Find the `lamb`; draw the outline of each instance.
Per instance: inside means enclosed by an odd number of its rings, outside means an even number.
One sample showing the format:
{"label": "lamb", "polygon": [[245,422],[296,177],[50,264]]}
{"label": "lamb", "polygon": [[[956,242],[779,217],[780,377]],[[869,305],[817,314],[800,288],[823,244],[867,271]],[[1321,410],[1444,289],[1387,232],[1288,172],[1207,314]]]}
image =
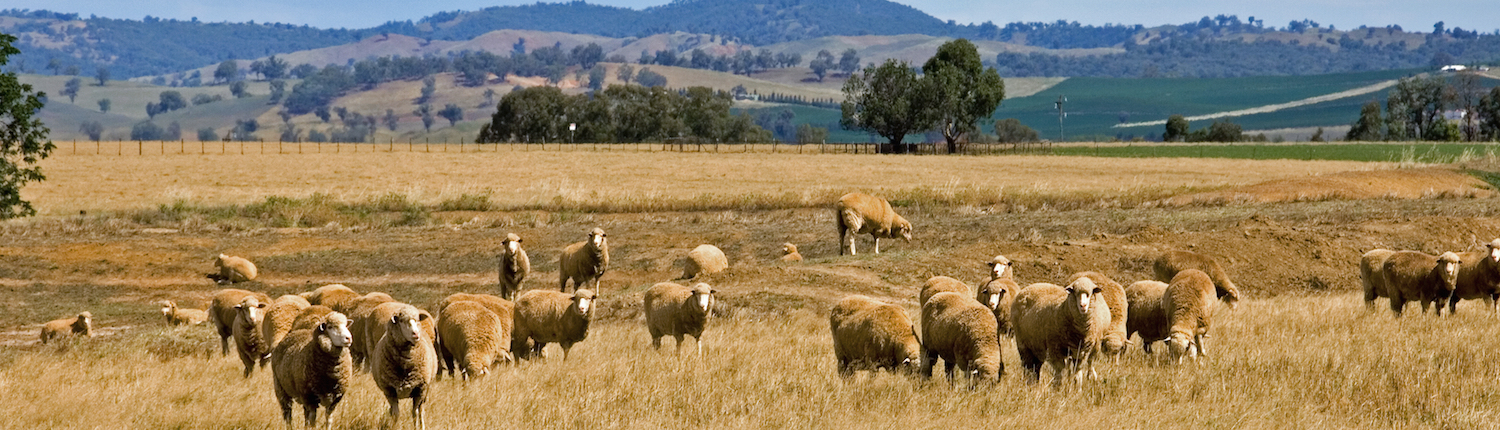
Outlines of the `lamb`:
{"label": "lamb", "polygon": [[1128,304],[1126,323],[1127,336],[1139,334],[1143,350],[1147,354],[1151,353],[1151,345],[1155,342],[1166,338],[1169,327],[1169,313],[1163,305],[1163,298],[1169,285],[1159,281],[1146,280],[1137,282],[1125,288],[1125,293]]}
{"label": "lamb", "polygon": [[967,284],[953,278],[945,276],[933,276],[926,281],[919,292],[919,307],[925,304],[934,295],[945,292],[953,292],[964,296],[968,296],[972,293]]}
{"label": "lamb", "polygon": [[1010,312],[1016,293],[1021,289],[1014,280],[1008,277],[992,279],[980,286],[974,299],[991,310],[996,320],[997,326],[997,336],[1013,336]]}
{"label": "lamb", "polygon": [[844,255],[844,249],[846,242],[849,255],[855,255],[855,236],[861,234],[870,234],[874,239],[874,253],[879,254],[879,239],[884,238],[902,238],[909,243],[912,236],[912,225],[904,218],[895,212],[889,202],[883,199],[858,192],[851,192],[841,197],[837,203],[835,217],[839,231],[840,255]]}
{"label": "lamb", "polygon": [[352,339],[349,327],[352,322],[343,314],[334,312],[327,315],[325,320],[307,329],[292,330],[272,351],[273,390],[288,428],[292,428],[292,403],[302,403],[307,428],[317,426],[317,410],[320,405],[326,410],[322,427],[331,428],[332,416],[337,406],[344,397],[352,381],[351,359],[347,348]]}
{"label": "lamb", "polygon": [[301,296],[305,298],[310,305],[323,305],[348,316],[352,310],[352,302],[362,296],[355,291],[343,284],[330,284],[318,288],[310,292],[304,293]]}
{"label": "lamb", "polygon": [[440,340],[438,353],[443,368],[454,369],[460,366],[465,381],[487,375],[492,364],[498,361],[510,362],[514,359],[510,352],[511,342],[511,331],[498,315],[482,303],[475,301],[457,301],[440,310],[437,328]]}
{"label": "lamb", "polygon": [[352,301],[349,305],[351,311],[348,315],[352,321],[351,331],[354,337],[350,350],[354,365],[356,369],[363,369],[367,353],[379,339],[375,338],[370,338],[368,333],[372,315],[376,307],[382,304],[396,301],[386,293],[372,292]]}
{"label": "lamb", "polygon": [[901,306],[882,303],[864,295],[850,295],[837,302],[830,314],[830,324],[839,373],[849,377],[858,369],[875,369],[884,368],[889,371],[912,370],[920,363],[922,349],[912,320]]}
{"label": "lamb", "polygon": [[1497,309],[1496,301],[1500,301],[1500,239],[1496,239],[1486,245],[1486,250],[1482,252],[1467,252],[1458,254],[1459,259],[1463,262],[1460,266],[1454,292],[1451,296],[1449,303],[1450,314],[1456,313],[1456,307],[1459,301],[1467,299],[1483,299],[1494,313]]}
{"label": "lamb", "polygon": [[1385,284],[1385,276],[1383,270],[1385,261],[1396,251],[1385,249],[1376,249],[1362,255],[1360,261],[1360,272],[1366,307],[1367,311],[1373,311],[1376,298],[1380,297],[1391,298]]}
{"label": "lamb", "polygon": [[1128,312],[1129,304],[1123,287],[1118,283],[1104,274],[1093,271],[1079,272],[1068,279],[1069,284],[1081,278],[1088,278],[1097,286],[1103,288],[1103,298],[1109,309],[1112,318],[1101,344],[1101,351],[1104,356],[1110,358],[1117,363],[1121,355],[1125,352],[1129,337],[1127,330]]}
{"label": "lamb", "polygon": [[243,298],[240,304],[235,306],[236,316],[232,323],[232,333],[235,340],[239,356],[245,367],[244,377],[248,378],[256,367],[257,362],[263,369],[268,363],[271,350],[267,340],[263,336],[262,325],[264,321],[264,311],[269,305],[252,296]]}
{"label": "lamb", "polygon": [[229,344],[228,339],[233,336],[233,326],[238,313],[237,306],[241,304],[245,297],[254,297],[261,302],[270,302],[270,298],[266,294],[237,289],[223,289],[216,292],[213,297],[208,312],[208,318],[214,327],[221,340],[221,356],[227,356],[229,351]]}
{"label": "lamb", "polygon": [[[597,290],[602,276],[608,268],[609,260],[607,236],[601,228],[595,228],[588,234],[588,240],[567,246],[563,251],[559,261],[559,292],[566,292],[568,281],[573,280],[575,293],[578,289],[589,287]],[[592,281],[592,286],[587,284]]]}
{"label": "lamb", "polygon": [[1165,340],[1170,358],[1180,365],[1184,357],[1196,360],[1198,356],[1208,356],[1203,340],[1207,335],[1211,321],[1216,292],[1213,281],[1209,275],[1197,269],[1187,269],[1179,273],[1169,285],[1162,299],[1162,306],[1169,314],[1168,320],[1170,329]]}
{"label": "lamb", "polygon": [[165,318],[166,322],[169,326],[192,325],[197,325],[207,321],[207,311],[198,309],[185,309],[179,308],[177,304],[170,300],[164,300],[159,303],[161,307],[161,312]]}
{"label": "lamb", "polygon": [[411,398],[413,420],[419,429],[426,429],[422,410],[430,383],[436,376],[437,360],[430,333],[423,322],[432,320],[429,314],[409,305],[388,303],[380,306],[397,305],[389,317],[375,322],[384,334],[370,352],[371,373],[377,385],[389,404],[389,425],[396,425],[399,417],[399,401],[403,398]]}
{"label": "lamb", "polygon": [[707,324],[715,299],[716,292],[707,283],[698,283],[691,288],[670,282],[657,283],[645,293],[644,304],[646,323],[654,349],[660,350],[662,336],[673,336],[676,341],[676,351],[680,352],[685,335],[690,335],[695,339],[697,356],[702,354],[702,336]]}
{"label": "lamb", "polygon": [[502,242],[502,250],[497,258],[499,278],[500,296],[507,300],[513,300],[530,271],[529,259],[525,250],[521,248],[522,239],[514,233],[508,233],[506,240]]}
{"label": "lamb", "polygon": [[1030,285],[1018,293],[1011,312],[1018,352],[1022,363],[1033,381],[1039,380],[1042,364],[1050,364],[1053,369],[1053,385],[1061,384],[1065,368],[1077,383],[1082,383],[1086,375],[1090,380],[1098,377],[1092,371],[1094,358],[1110,325],[1111,317],[1107,304],[1101,306],[1104,289],[1085,276],[1064,287],[1043,283]]}
{"label": "lamb", "polygon": [[1390,306],[1397,317],[1401,316],[1406,301],[1419,300],[1425,313],[1429,305],[1436,301],[1436,312],[1440,317],[1445,302],[1455,289],[1460,265],[1462,261],[1456,253],[1446,252],[1437,257],[1417,251],[1398,251],[1387,258],[1382,268],[1386,287],[1390,295]]}
{"label": "lamb", "polygon": [[780,260],[787,262],[800,262],[804,260],[801,254],[800,254],[796,245],[791,243],[783,243],[783,255]]}
{"label": "lamb", "polygon": [[254,264],[244,258],[219,254],[214,260],[217,273],[207,275],[208,278],[212,279],[221,284],[229,284],[252,281],[257,278],[257,270]]}
{"label": "lamb", "polygon": [[1153,267],[1156,280],[1164,282],[1169,282],[1181,271],[1188,269],[1197,269],[1206,273],[1213,280],[1218,298],[1234,309],[1241,298],[1238,289],[1217,261],[1210,257],[1205,255],[1187,251],[1169,251],[1155,261]]}
{"label": "lamb", "polygon": [[592,290],[580,289],[571,294],[541,290],[531,290],[519,296],[515,305],[515,325],[513,342],[535,341],[531,353],[540,356],[546,344],[556,342],[563,347],[565,361],[573,345],[586,339],[591,318],[597,296]]}
{"label": "lamb", "polygon": [[91,323],[92,317],[90,312],[85,311],[80,313],[74,317],[49,321],[43,325],[40,334],[40,343],[46,344],[52,341],[66,338],[72,335],[80,335],[86,337],[92,337]]}
{"label": "lamb", "polygon": [[692,279],[704,274],[710,275],[721,272],[727,268],[729,264],[723,251],[714,245],[703,244],[691,250],[683,261],[684,273],[679,279]]}
{"label": "lamb", "polygon": [[[376,346],[379,341],[387,335],[388,321],[407,308],[413,308],[417,314],[416,321],[425,335],[426,341],[433,344],[434,352],[436,347],[436,318],[427,311],[419,309],[405,303],[392,301],[376,305],[367,315],[363,327],[365,331],[356,335],[356,339],[362,336],[369,341],[363,345],[368,349],[365,350],[366,366],[374,364],[370,361],[377,351]],[[361,326],[356,322],[355,327]],[[361,363],[356,362],[356,367]]]}
{"label": "lamb", "polygon": [[302,310],[310,306],[308,300],[298,295],[283,295],[270,304],[266,309],[261,326],[262,332],[262,337],[266,342],[267,347],[273,350],[278,342],[290,331]]}
{"label": "lamb", "polygon": [[962,372],[981,381],[997,381],[1003,374],[1003,365],[998,342],[996,322],[991,310],[965,295],[951,292],[943,292],[933,296],[921,307],[922,339],[921,369],[924,377],[931,378],[936,359],[943,358],[945,373],[950,379],[957,375],[953,371],[955,365]]}

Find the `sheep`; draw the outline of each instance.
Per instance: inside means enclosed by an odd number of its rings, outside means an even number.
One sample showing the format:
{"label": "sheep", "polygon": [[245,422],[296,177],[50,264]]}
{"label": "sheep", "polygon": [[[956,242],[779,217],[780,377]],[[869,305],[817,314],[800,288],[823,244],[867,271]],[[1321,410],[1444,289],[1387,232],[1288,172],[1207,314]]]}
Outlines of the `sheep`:
{"label": "sheep", "polygon": [[1039,380],[1043,363],[1053,366],[1053,385],[1061,384],[1065,368],[1077,383],[1082,383],[1085,377],[1096,380],[1097,376],[1092,370],[1094,359],[1112,319],[1107,304],[1101,305],[1104,290],[1087,277],[1081,277],[1065,287],[1045,283],[1033,284],[1021,290],[1012,306],[1012,320],[1018,352],[1023,365],[1034,382]]}
{"label": "sheep", "polygon": [[72,318],[67,318],[50,321],[43,325],[40,334],[40,343],[46,344],[54,340],[59,340],[74,335],[80,335],[86,337],[92,337],[92,333],[91,326],[92,316],[90,312],[84,311]]}
{"label": "sheep", "polygon": [[290,331],[301,311],[310,306],[309,301],[298,295],[283,295],[270,304],[266,309],[261,326],[262,332],[262,337],[265,341],[267,347],[273,350],[278,342]]}
{"label": "sheep", "polygon": [[[436,343],[436,318],[426,310],[418,309],[406,303],[392,301],[376,305],[367,315],[363,326],[364,332],[356,334],[356,340],[362,335],[369,342],[364,344],[365,349],[366,367],[374,365],[370,360],[376,353],[376,344],[387,334],[388,324],[384,324],[407,308],[413,308],[418,315],[416,319],[425,335],[424,339],[431,343],[435,351]],[[361,363],[356,362],[356,367]],[[354,326],[359,327],[358,322]]]}
{"label": "sheep", "polygon": [[[510,341],[510,345],[506,348],[507,354],[513,354],[517,351],[529,351],[530,345],[523,340],[514,340],[514,303],[494,295],[480,294],[454,293],[448,296],[435,307],[440,316],[449,305],[463,301],[471,301],[479,303],[492,312],[498,317],[501,330]],[[448,364],[450,357],[445,355],[446,347],[443,343],[443,336],[439,335],[437,339],[437,350],[441,359],[439,363],[439,377],[446,369],[451,377],[456,369]],[[441,317],[438,325],[441,325]],[[513,355],[509,358],[514,359]]]}
{"label": "sheep", "polygon": [[1012,263],[1009,259],[1002,255],[998,255],[985,264],[990,268],[990,279],[996,279],[1005,278],[1014,279],[1012,267]]}
{"label": "sheep", "polygon": [[1181,271],[1188,269],[1197,269],[1209,275],[1215,285],[1217,297],[1233,309],[1241,298],[1239,290],[1225,272],[1220,264],[1214,259],[1205,255],[1187,251],[1169,251],[1161,256],[1154,262],[1153,267],[1156,280],[1164,282],[1169,282]]}
{"label": "sheep", "polygon": [[267,341],[263,336],[261,327],[264,321],[264,311],[269,305],[252,296],[243,298],[240,304],[235,306],[236,316],[232,323],[232,333],[235,340],[239,356],[245,367],[244,377],[249,378],[258,363],[263,369],[268,363],[271,350]]}
{"label": "sheep", "polygon": [[721,272],[727,268],[729,264],[723,251],[714,245],[704,244],[692,249],[683,261],[684,273],[679,279],[692,279],[704,274],[710,275]]}
{"label": "sheep", "polygon": [[904,218],[895,212],[889,203],[884,199],[857,192],[851,192],[841,197],[837,203],[835,217],[839,231],[840,255],[843,255],[846,242],[849,255],[855,255],[855,236],[861,234],[870,234],[874,239],[874,254],[880,254],[879,242],[880,238],[901,238],[910,243],[912,236],[912,225]]}
{"label": "sheep", "polygon": [[240,257],[230,256],[224,254],[220,254],[214,258],[215,267],[217,272],[206,276],[221,284],[229,284],[252,281],[257,278],[257,270],[254,264],[248,260]]}
{"label": "sheep", "polygon": [[644,304],[646,323],[654,350],[660,350],[662,336],[673,336],[676,341],[676,351],[680,352],[685,335],[690,335],[695,339],[697,356],[702,354],[703,335],[714,304],[716,292],[707,283],[699,283],[690,288],[679,284],[664,282],[656,284],[645,293]]}
{"label": "sheep", "polygon": [[233,336],[233,326],[238,313],[237,306],[247,297],[254,297],[261,302],[271,302],[270,298],[266,294],[237,289],[223,289],[215,292],[208,310],[208,318],[214,327],[221,340],[221,356],[227,356],[229,351],[229,344],[228,339]]}
{"label": "sheep", "polygon": [[168,326],[193,325],[197,325],[207,321],[207,311],[198,309],[187,309],[179,308],[177,304],[170,300],[164,300],[159,302],[161,311]]}
{"label": "sheep", "polygon": [[424,321],[432,320],[429,314],[409,305],[388,303],[380,306],[396,305],[389,316],[375,323],[384,334],[370,352],[371,373],[377,385],[389,404],[389,424],[396,425],[399,417],[399,402],[401,398],[411,398],[413,420],[417,427],[426,430],[423,409],[429,382],[435,379],[438,360]]}
{"label": "sheep", "polygon": [[990,309],[996,319],[997,327],[997,336],[1013,336],[1013,327],[1011,321],[1010,310],[1015,298],[1016,293],[1021,289],[1014,280],[1008,277],[993,278],[979,287],[975,297],[976,301]]}
{"label": "sheep", "polygon": [[1169,327],[1168,323],[1169,314],[1163,306],[1162,300],[1169,285],[1163,282],[1150,280],[1145,280],[1134,283],[1124,289],[1128,304],[1126,320],[1127,337],[1139,334],[1143,351],[1148,354],[1152,353],[1151,346],[1154,342],[1164,339],[1167,335]]}
{"label": "sheep", "polygon": [[348,317],[352,309],[352,302],[362,296],[355,291],[343,284],[330,284],[318,288],[312,291],[300,295],[306,299],[310,305],[323,305],[343,314]]}
{"label": "sheep", "polygon": [[931,378],[937,358],[943,359],[945,372],[950,379],[956,376],[953,370],[955,366],[962,372],[981,381],[997,381],[1003,374],[1003,365],[998,342],[996,322],[991,310],[965,295],[952,292],[943,292],[933,296],[921,307],[922,333],[921,371],[924,377]]}
{"label": "sheep", "polygon": [[1169,331],[1164,341],[1168,348],[1169,358],[1179,364],[1187,357],[1196,360],[1198,356],[1208,356],[1203,340],[1207,336],[1213,312],[1216,293],[1213,280],[1208,274],[1196,269],[1188,269],[1182,271],[1171,281],[1162,299],[1162,307],[1169,313],[1168,320]]}
{"label": "sheep", "polygon": [[1450,298],[1449,305],[1450,314],[1456,313],[1456,306],[1460,300],[1471,299],[1483,299],[1494,313],[1497,309],[1496,301],[1500,301],[1500,239],[1496,239],[1486,245],[1487,250],[1480,252],[1468,252],[1457,254],[1462,262],[1459,268],[1455,289]]}
{"label": "sheep", "polygon": [[1111,322],[1102,341],[1100,352],[1106,357],[1111,358],[1113,362],[1117,362],[1126,349],[1129,337],[1127,331],[1128,311],[1129,305],[1124,289],[1120,284],[1104,274],[1093,271],[1086,271],[1075,274],[1067,280],[1069,284],[1081,278],[1088,278],[1097,286],[1103,288],[1103,298],[1109,309],[1111,317]]}
{"label": "sheep", "polygon": [[320,405],[326,410],[322,427],[331,428],[332,416],[337,406],[344,397],[352,381],[352,369],[348,346],[353,339],[348,327],[353,323],[344,314],[332,312],[322,321],[310,328],[290,331],[272,351],[273,389],[284,420],[288,428],[292,428],[292,406],[294,402],[303,404],[304,415],[307,428],[317,426],[317,410]]}
{"label": "sheep", "polygon": [[590,322],[597,298],[596,294],[590,290],[580,289],[571,294],[541,290],[531,290],[519,296],[515,304],[515,325],[513,342],[534,341],[531,352],[524,355],[536,354],[543,357],[542,352],[547,343],[559,343],[564,351],[564,360],[566,360],[573,345],[586,339]]}
{"label": "sheep", "polygon": [[498,275],[501,297],[507,300],[513,300],[530,271],[529,258],[525,250],[521,248],[522,239],[514,233],[508,233],[506,240],[502,242],[502,250],[498,256]]}
{"label": "sheep", "polygon": [[1393,312],[1399,317],[1407,301],[1419,300],[1425,313],[1429,305],[1436,301],[1436,314],[1441,316],[1444,303],[1454,290],[1458,277],[1459,267],[1462,261],[1456,253],[1446,252],[1437,257],[1417,251],[1398,251],[1388,257],[1382,267],[1386,288],[1390,295],[1390,305]]}
{"label": "sheep", "polygon": [[780,259],[781,261],[788,262],[800,262],[804,260],[801,254],[800,254],[796,245],[791,243],[784,243],[782,251],[784,255]]}
{"label": "sheep", "polygon": [[830,314],[830,325],[839,374],[850,377],[855,370],[864,368],[875,369],[883,368],[892,372],[913,370],[920,362],[922,349],[912,320],[902,306],[882,303],[864,295],[850,295],[837,302]]}
{"label": "sheep", "polygon": [[[566,247],[563,251],[559,261],[559,292],[566,292],[568,281],[572,279],[575,292],[579,289],[589,287],[597,290],[602,276],[608,268],[609,260],[607,236],[601,228],[594,228],[590,232],[586,241],[572,244]],[[593,282],[592,286],[587,284]]]}
{"label": "sheep", "polygon": [[944,292],[954,292],[968,297],[972,293],[967,284],[953,278],[945,276],[934,276],[925,281],[919,292],[919,307],[927,302],[934,295]]}
{"label": "sheep", "polygon": [[510,331],[497,315],[482,303],[474,301],[458,301],[440,309],[437,328],[440,340],[438,354],[441,359],[441,365],[449,369],[461,368],[465,381],[487,375],[492,364],[498,361],[512,362]]}
{"label": "sheep", "polygon": [[[300,310],[293,322],[291,326],[291,330],[311,329],[327,320],[328,316],[336,312],[327,306],[319,305],[312,305]],[[353,322],[351,318],[348,323],[352,326]],[[343,316],[348,319],[347,315]]]}
{"label": "sheep", "polygon": [[1381,297],[1391,298],[1385,284],[1385,276],[1383,271],[1384,263],[1395,251],[1384,249],[1375,249],[1362,255],[1360,261],[1360,272],[1365,303],[1367,311],[1373,311],[1376,298]]}
{"label": "sheep", "polygon": [[352,321],[351,330],[354,336],[350,351],[353,362],[356,369],[363,369],[367,351],[380,339],[368,337],[368,327],[370,323],[370,319],[376,307],[382,304],[396,301],[386,293],[372,292],[352,301],[348,305],[351,311],[347,314]]}

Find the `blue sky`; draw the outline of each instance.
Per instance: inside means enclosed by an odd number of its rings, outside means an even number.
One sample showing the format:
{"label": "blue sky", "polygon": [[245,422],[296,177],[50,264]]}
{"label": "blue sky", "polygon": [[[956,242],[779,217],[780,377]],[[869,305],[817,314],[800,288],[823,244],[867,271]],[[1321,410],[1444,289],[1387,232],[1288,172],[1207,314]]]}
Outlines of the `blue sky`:
{"label": "blue sky", "polygon": [[[1345,30],[1363,25],[1378,26],[1397,24],[1409,31],[1430,31],[1435,22],[1444,21],[1447,27],[1493,32],[1500,27],[1500,6],[1493,0],[1454,0],[1437,2],[1386,0],[1091,0],[1008,1],[897,0],[940,18],[965,23],[991,21],[1001,24],[1018,21],[1055,21],[1059,19],[1097,25],[1109,23],[1148,25],[1178,24],[1220,14],[1235,14],[1243,19],[1253,16],[1279,28],[1292,20],[1308,19]],[[535,1],[460,0],[436,2],[416,2],[402,0],[4,0],[0,8],[41,9],[117,18],[140,19],[147,15],[186,20],[195,17],[204,21],[235,21],[278,22],[326,27],[365,28],[393,20],[415,20],[439,11],[470,10],[499,5],[531,4]],[[593,3],[638,9],[668,3],[662,0],[589,0]]]}

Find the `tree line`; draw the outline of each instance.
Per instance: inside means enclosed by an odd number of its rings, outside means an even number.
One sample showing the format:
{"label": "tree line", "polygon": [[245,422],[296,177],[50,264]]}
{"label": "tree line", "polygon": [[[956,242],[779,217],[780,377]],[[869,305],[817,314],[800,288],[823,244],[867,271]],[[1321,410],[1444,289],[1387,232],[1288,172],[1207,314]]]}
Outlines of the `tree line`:
{"label": "tree line", "polygon": [[1415,140],[1438,141],[1500,141],[1500,86],[1485,90],[1477,76],[1469,73],[1460,73],[1455,75],[1416,76],[1399,80],[1385,101],[1384,112],[1379,102],[1371,101],[1362,106],[1360,115],[1344,138],[1353,141],[1400,141]]}
{"label": "tree line", "polygon": [[768,142],[773,138],[766,130],[756,125],[748,115],[731,113],[732,94],[703,87],[694,87],[681,90],[627,84],[609,86],[600,91],[568,96],[556,87],[542,86],[516,90],[502,97],[489,123],[483,126],[476,141],[483,143],[516,142],[628,142],[661,141],[677,138],[688,138],[703,142],[744,143]]}

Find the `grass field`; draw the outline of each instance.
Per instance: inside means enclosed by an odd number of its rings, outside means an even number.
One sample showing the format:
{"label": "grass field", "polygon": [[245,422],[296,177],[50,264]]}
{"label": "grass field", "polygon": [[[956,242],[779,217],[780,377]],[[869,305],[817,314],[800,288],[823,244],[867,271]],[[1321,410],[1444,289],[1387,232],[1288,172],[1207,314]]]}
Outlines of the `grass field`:
{"label": "grass field", "polygon": [[1148,158],[1221,158],[1267,160],[1334,160],[1376,162],[1410,162],[1444,164],[1493,155],[1497,148],[1494,144],[1422,143],[1396,144],[1373,143],[1335,144],[1268,144],[1240,143],[1231,145],[1211,144],[1162,145],[1158,144],[1108,144],[1096,146],[1058,146],[1053,150],[1055,154],[1107,157]]}

